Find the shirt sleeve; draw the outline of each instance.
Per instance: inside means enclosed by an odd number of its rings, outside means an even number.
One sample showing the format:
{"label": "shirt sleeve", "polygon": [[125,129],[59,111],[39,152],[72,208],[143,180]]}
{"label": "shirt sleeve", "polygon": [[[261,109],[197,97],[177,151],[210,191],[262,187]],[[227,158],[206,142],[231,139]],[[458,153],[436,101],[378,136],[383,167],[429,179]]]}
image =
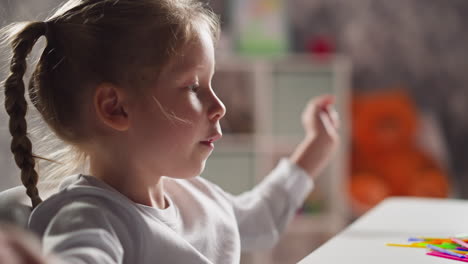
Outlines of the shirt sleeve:
{"label": "shirt sleeve", "polygon": [[275,245],[279,237],[298,210],[302,205],[305,199],[312,189],[314,184],[310,176],[301,168],[284,157],[272,172],[261,182],[251,190],[240,195],[235,196],[225,193],[225,195],[231,203],[238,223],[241,240],[241,246],[244,251],[259,249],[269,248]]}
{"label": "shirt sleeve", "polygon": [[59,210],[57,214],[52,218],[42,238],[43,246],[43,250],[45,254],[53,254],[65,263],[72,264],[89,264],[93,263],[112,264],[123,263],[123,247],[115,230],[118,229],[119,221],[110,211],[91,203],[80,201],[70,203]]}

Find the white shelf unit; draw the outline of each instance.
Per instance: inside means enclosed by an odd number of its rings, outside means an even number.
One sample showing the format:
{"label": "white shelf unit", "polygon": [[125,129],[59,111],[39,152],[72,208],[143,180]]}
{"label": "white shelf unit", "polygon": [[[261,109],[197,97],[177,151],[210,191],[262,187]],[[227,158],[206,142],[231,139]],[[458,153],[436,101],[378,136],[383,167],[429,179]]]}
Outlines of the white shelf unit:
{"label": "white shelf unit", "polygon": [[316,204],[319,209],[310,214],[304,213],[298,214],[289,227],[283,239],[274,250],[244,255],[241,263],[293,263],[309,252],[295,252],[289,248],[287,256],[278,256],[277,252],[283,252],[286,245],[305,243],[304,251],[310,251],[343,228],[348,219],[346,200],[346,193],[349,123],[348,124],[351,65],[345,57],[335,56],[326,61],[317,61],[308,55],[296,55],[273,59],[227,58],[217,59],[216,73],[213,80],[213,86],[215,91],[227,107],[227,113],[222,123],[224,138],[216,144],[216,148],[208,161],[202,176],[216,183],[229,192],[237,194],[250,189],[270,172],[280,158],[289,156],[297,144],[302,140],[304,133],[301,121],[301,114],[308,101],[314,97],[326,93],[335,95],[335,105],[341,117],[340,135],[341,143],[338,152],[319,178],[311,195],[311,202]]}

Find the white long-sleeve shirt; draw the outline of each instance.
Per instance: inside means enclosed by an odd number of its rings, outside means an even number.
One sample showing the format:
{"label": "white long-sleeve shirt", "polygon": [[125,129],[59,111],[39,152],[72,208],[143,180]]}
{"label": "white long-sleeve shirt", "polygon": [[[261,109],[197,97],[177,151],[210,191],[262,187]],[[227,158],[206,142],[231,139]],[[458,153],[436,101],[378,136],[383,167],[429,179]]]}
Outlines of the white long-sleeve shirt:
{"label": "white long-sleeve shirt", "polygon": [[166,197],[170,205],[165,209],[159,209],[135,203],[105,183],[91,176],[77,175],[67,177],[62,184],[59,192],[42,203],[32,212],[29,224],[30,228],[39,234],[46,254],[53,253],[72,264],[111,263],[139,264],[172,263],[240,263],[240,251],[271,247],[277,241],[279,236],[313,187],[313,182],[306,172],[286,159],[282,159],[276,168],[260,183],[252,190],[238,196],[228,194],[212,183],[200,177],[184,180],[179,179],[163,178]]}

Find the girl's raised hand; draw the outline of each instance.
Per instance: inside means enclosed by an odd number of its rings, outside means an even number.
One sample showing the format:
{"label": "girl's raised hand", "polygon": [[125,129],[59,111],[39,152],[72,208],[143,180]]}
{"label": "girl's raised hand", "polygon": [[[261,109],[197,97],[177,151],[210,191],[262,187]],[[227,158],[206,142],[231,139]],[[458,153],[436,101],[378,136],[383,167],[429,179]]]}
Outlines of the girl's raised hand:
{"label": "girl's raised hand", "polygon": [[324,95],[310,100],[302,114],[302,122],[306,134],[304,139],[299,145],[290,157],[291,161],[306,170],[312,177],[316,177],[326,164],[336,148],[339,141],[338,129],[339,125],[339,118],[337,113],[332,106],[334,99],[332,95]]}
{"label": "girl's raised hand", "polygon": [[330,95],[324,95],[310,100],[302,114],[302,123],[304,127],[306,133],[306,137],[312,138],[316,137],[320,140],[329,141],[329,144],[335,144],[338,140],[338,134],[337,130],[339,126],[339,119],[338,114],[332,106],[334,102],[334,97]]}

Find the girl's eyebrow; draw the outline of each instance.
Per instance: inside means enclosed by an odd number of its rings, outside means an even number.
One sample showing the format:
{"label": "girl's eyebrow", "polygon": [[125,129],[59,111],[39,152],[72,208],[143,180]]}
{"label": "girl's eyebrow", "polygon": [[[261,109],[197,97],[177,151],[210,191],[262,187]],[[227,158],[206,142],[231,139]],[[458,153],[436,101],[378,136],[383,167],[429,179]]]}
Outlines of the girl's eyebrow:
{"label": "girl's eyebrow", "polygon": [[189,63],[177,64],[177,63],[173,65],[171,70],[170,71],[171,73],[178,74],[185,74],[189,72],[203,68],[203,65],[196,63]]}
{"label": "girl's eyebrow", "polygon": [[[173,74],[180,75],[178,74],[184,75],[193,72],[209,70],[212,70],[207,68],[211,67],[210,66],[208,62],[205,63],[204,59],[197,56],[198,57],[192,58],[188,59],[190,60],[185,59],[179,60],[174,62],[169,65],[168,73]],[[215,61],[213,61],[213,73],[215,70]]]}
{"label": "girl's eyebrow", "polygon": [[[193,71],[205,70],[205,68],[209,67],[208,62],[205,57],[195,56],[197,57],[193,57],[188,60],[187,59],[180,61],[178,61],[173,64],[172,63],[172,68],[171,72],[179,74],[182,74]],[[213,66],[215,66],[215,62],[213,60]],[[215,69],[215,67],[212,68]]]}
{"label": "girl's eyebrow", "polygon": [[[194,76],[193,77],[195,71],[191,70],[190,68],[182,69],[178,68],[180,69],[175,69],[170,72],[171,79],[176,82],[185,82],[192,81]],[[194,75],[196,76],[196,80],[198,80],[198,75]]]}
{"label": "girl's eyebrow", "polygon": [[[204,65],[200,63],[196,63],[198,64],[186,65],[182,67],[175,67],[169,72],[177,76],[182,76],[176,79],[181,79],[185,77],[185,76],[189,74],[201,72],[209,69],[208,65]],[[214,67],[212,73],[210,73],[210,76],[214,75],[215,69]]]}
{"label": "girl's eyebrow", "polygon": [[196,64],[188,66],[187,66],[186,70],[189,71],[193,69],[196,70],[202,70],[206,68],[206,67],[207,66],[202,63],[196,63]]}

